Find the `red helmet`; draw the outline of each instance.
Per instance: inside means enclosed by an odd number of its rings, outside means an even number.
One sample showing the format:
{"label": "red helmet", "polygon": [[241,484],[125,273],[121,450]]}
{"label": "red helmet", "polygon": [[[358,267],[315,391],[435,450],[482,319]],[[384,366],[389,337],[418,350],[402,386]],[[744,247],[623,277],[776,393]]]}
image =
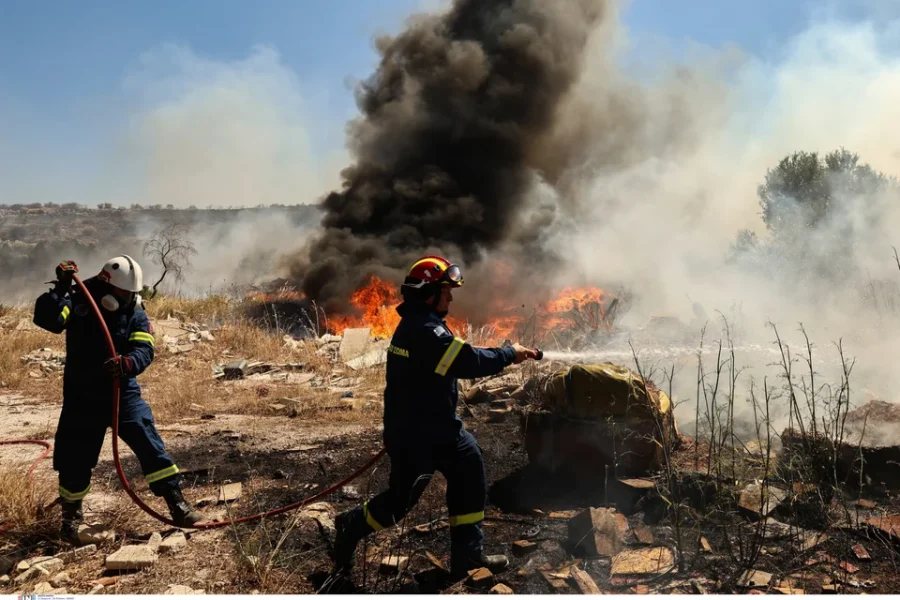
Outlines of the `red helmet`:
{"label": "red helmet", "polygon": [[407,275],[403,284],[404,288],[420,289],[430,285],[447,285],[453,287],[459,287],[463,285],[463,278],[459,267],[440,256],[430,255],[420,259],[414,263]]}

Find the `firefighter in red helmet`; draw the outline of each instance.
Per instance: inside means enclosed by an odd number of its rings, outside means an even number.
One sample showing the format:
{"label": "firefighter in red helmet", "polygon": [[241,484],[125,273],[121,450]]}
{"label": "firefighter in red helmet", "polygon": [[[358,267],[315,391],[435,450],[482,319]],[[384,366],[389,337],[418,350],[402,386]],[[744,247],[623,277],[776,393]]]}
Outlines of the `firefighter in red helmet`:
{"label": "firefighter in red helmet", "polygon": [[398,523],[417,502],[435,471],[440,471],[447,479],[447,502],[451,532],[451,576],[458,580],[473,568],[486,567],[497,573],[509,564],[505,555],[485,555],[482,524],[487,493],[486,476],[481,450],[457,414],[458,378],[470,379],[497,374],[509,365],[537,357],[537,352],[517,344],[501,348],[476,348],[452,333],[444,319],[448,313],[453,289],[463,285],[463,277],[459,267],[441,256],[425,256],[413,264],[401,287],[403,302],[396,308],[401,317],[388,349],[384,398],[383,437],[391,467],[388,489],[361,505],[336,517],[335,570],[346,573],[352,567],[358,542],[368,534]]}

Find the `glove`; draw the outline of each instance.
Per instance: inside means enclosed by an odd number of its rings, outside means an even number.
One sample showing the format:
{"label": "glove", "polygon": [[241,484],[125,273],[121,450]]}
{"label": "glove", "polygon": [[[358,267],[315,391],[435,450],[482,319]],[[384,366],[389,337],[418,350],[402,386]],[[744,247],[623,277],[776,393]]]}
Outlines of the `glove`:
{"label": "glove", "polygon": [[108,371],[112,377],[119,379],[129,376],[133,369],[133,362],[131,358],[119,355],[114,358],[108,360],[104,363]]}
{"label": "glove", "polygon": [[71,286],[72,281],[74,274],[78,273],[78,269],[76,263],[73,261],[62,261],[56,268],[56,276],[59,287],[67,287]]}

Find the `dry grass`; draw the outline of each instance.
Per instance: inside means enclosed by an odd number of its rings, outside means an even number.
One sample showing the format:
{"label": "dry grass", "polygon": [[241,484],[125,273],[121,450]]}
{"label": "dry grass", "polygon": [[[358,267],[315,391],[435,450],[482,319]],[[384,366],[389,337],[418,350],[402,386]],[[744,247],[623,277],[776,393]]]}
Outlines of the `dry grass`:
{"label": "dry grass", "polygon": [[30,530],[42,524],[45,519],[43,515],[38,515],[38,508],[48,505],[56,497],[56,490],[51,479],[43,478],[36,478],[33,486],[26,474],[28,464],[4,466],[0,471],[0,530],[9,527],[9,532],[20,532]]}
{"label": "dry grass", "polygon": [[233,319],[236,312],[236,302],[229,297],[218,295],[213,295],[202,298],[187,298],[176,296],[161,296],[145,301],[145,310],[151,319],[164,319],[172,317],[191,322],[214,324]]}

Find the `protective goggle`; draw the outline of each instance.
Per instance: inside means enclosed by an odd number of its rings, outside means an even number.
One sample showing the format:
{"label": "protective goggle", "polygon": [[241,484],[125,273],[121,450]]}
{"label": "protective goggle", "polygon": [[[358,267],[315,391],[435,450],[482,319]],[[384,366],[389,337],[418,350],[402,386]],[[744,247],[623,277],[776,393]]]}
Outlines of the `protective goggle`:
{"label": "protective goggle", "polygon": [[440,282],[446,281],[453,284],[457,285],[461,285],[463,282],[463,277],[460,268],[456,264],[451,264],[444,272],[441,277]]}

